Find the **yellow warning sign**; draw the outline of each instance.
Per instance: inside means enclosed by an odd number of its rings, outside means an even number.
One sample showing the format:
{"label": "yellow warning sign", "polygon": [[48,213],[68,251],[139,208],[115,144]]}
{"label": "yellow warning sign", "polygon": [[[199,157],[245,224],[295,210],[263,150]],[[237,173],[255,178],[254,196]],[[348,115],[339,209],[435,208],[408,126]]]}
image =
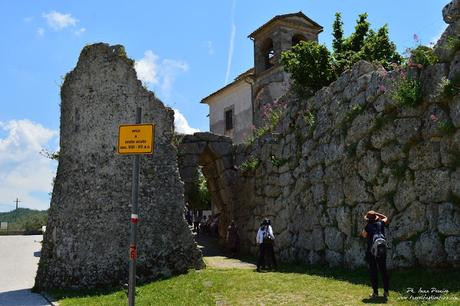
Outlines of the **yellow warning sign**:
{"label": "yellow warning sign", "polygon": [[153,154],[154,140],[154,124],[137,124],[133,125],[119,125],[118,150],[118,154]]}

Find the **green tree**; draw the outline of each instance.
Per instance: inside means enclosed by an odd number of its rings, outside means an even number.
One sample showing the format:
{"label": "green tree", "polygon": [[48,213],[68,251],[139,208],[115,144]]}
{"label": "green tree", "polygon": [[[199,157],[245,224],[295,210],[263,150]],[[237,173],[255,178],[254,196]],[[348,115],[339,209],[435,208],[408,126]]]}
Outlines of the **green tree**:
{"label": "green tree", "polygon": [[335,78],[334,70],[332,64],[332,58],[330,53],[326,47],[313,41],[302,41],[290,50],[282,53],[281,62],[285,70],[291,74],[294,81],[294,88],[303,94],[309,94],[331,83]]}
{"label": "green tree", "polygon": [[[343,23],[342,24],[340,13],[336,13],[336,19],[333,25],[334,30],[333,37],[333,47],[334,51],[333,55],[335,71],[338,76],[344,71],[360,60],[365,60],[382,64],[385,68],[389,69],[391,63],[401,64],[402,58],[397,52],[395,44],[389,38],[388,26],[386,24],[376,32],[370,28],[370,24],[367,20],[368,15],[365,13],[360,15],[356,22],[355,31],[349,37],[344,39],[341,30]],[[342,39],[342,44],[339,43],[341,37]]]}
{"label": "green tree", "polygon": [[364,44],[364,42],[368,34],[370,24],[367,20],[368,15],[366,14],[368,13],[364,13],[359,15],[359,19],[356,21],[357,23],[355,27],[355,31],[351,36],[346,39],[344,43],[345,51],[352,51],[357,52],[361,51],[362,48]]}
{"label": "green tree", "polygon": [[343,23],[341,17],[341,13],[337,12],[335,15],[335,20],[333,24],[333,35],[334,39],[332,44],[334,53],[337,54],[342,53],[343,49]]}
{"label": "green tree", "polygon": [[386,24],[376,32],[370,29],[368,36],[365,41],[361,51],[361,58],[368,61],[373,62],[379,63],[387,69],[391,68],[391,63],[401,64],[402,58],[396,50],[396,45],[390,40],[389,35],[388,27]]}
{"label": "green tree", "polygon": [[190,191],[188,199],[191,206],[194,209],[206,210],[211,209],[211,196],[207,186],[207,182],[202,172],[201,167],[198,170],[198,175],[197,179],[193,184],[192,190]]}

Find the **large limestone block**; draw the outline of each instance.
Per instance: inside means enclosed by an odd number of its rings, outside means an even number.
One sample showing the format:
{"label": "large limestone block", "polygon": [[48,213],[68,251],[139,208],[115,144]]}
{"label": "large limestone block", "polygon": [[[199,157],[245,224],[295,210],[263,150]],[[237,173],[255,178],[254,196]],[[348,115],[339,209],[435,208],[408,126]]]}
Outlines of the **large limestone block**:
{"label": "large limestone block", "polygon": [[396,138],[398,142],[399,143],[403,145],[407,143],[410,140],[418,136],[420,131],[421,123],[420,119],[414,118],[405,118],[401,119],[398,119],[394,121],[395,127],[395,132]]}
{"label": "large limestone block", "polygon": [[355,143],[366,136],[370,133],[375,124],[376,120],[375,114],[368,112],[364,112],[356,117],[353,121],[351,127],[349,128],[346,140],[346,143],[349,144]]}
{"label": "large limestone block", "polygon": [[438,169],[434,169],[432,170],[427,170],[415,171],[415,187],[416,191],[419,196],[419,200],[423,202],[441,202],[447,200],[451,189],[450,186],[450,178],[448,170]]}
{"label": "large limestone block", "polygon": [[313,246],[313,250],[316,251],[320,251],[325,249],[324,232],[322,228],[318,226],[315,226],[312,233]]}
{"label": "large limestone block", "polygon": [[336,213],[337,226],[339,230],[343,233],[348,236],[350,236],[352,232],[352,224],[351,211],[349,207],[345,206],[341,206],[337,208]]}
{"label": "large limestone block", "polygon": [[392,255],[392,261],[394,266],[397,267],[410,267],[414,265],[415,263],[415,255],[413,249],[413,244],[415,244],[411,241],[403,241],[396,245],[394,253]]}
{"label": "large limestone block", "polygon": [[347,203],[352,204],[359,202],[369,202],[372,200],[372,196],[367,192],[365,182],[356,175],[352,175],[352,176],[344,178],[343,188]]}
{"label": "large limestone block", "polygon": [[453,266],[457,268],[460,267],[460,237],[456,236],[450,236],[452,237],[447,237],[445,241],[445,250],[447,254],[447,262],[451,264]]}
{"label": "large limestone block", "polygon": [[408,177],[407,177],[403,180],[399,181],[398,186],[396,192],[394,196],[394,204],[396,208],[398,211],[402,211],[406,208],[408,204],[416,200],[416,196],[415,189],[412,179]]}
{"label": "large limestone block", "polygon": [[426,216],[425,215],[426,209],[424,205],[418,202],[413,202],[403,213],[396,215],[390,225],[390,228],[394,239],[406,240],[425,230],[427,226]]}
{"label": "large limestone block", "polygon": [[334,251],[327,249],[325,252],[325,259],[329,266],[332,267],[341,267],[343,264],[343,259],[344,257],[342,253]]}
{"label": "large limestone block", "polygon": [[439,100],[441,92],[440,85],[442,79],[447,77],[449,69],[448,65],[444,63],[437,63],[439,64],[432,65],[427,67],[423,70],[421,75],[423,96],[424,96],[426,100],[430,103],[435,103]]}
{"label": "large limestone block", "polygon": [[376,177],[380,170],[381,167],[381,163],[378,152],[368,151],[361,159],[358,164],[358,172],[363,179],[367,182],[372,182]]}
{"label": "large limestone block", "polygon": [[456,96],[450,104],[450,116],[452,120],[453,125],[458,128],[460,127],[460,96]]}
{"label": "large limestone block", "polygon": [[338,230],[334,227],[328,227],[324,229],[325,242],[326,244],[329,249],[335,251],[343,251],[343,250],[345,235]]}
{"label": "large limestone block", "polygon": [[345,247],[344,262],[347,267],[354,268],[365,266],[367,265],[365,261],[365,257],[366,243],[365,239],[359,238],[351,238],[351,237],[346,240]]}
{"label": "large limestone block", "polygon": [[445,251],[439,235],[437,232],[424,232],[416,242],[414,251],[417,259],[419,263],[423,266],[429,267],[433,267],[444,266],[446,262],[446,253]]}
{"label": "large limestone block", "polygon": [[449,24],[453,23],[459,20],[460,18],[460,0],[453,0],[444,7],[442,11],[444,21]]}
{"label": "large limestone block", "polygon": [[439,212],[438,229],[441,234],[448,235],[456,235],[460,236],[460,207],[452,203],[444,203],[439,206]]}
{"label": "large limestone block", "polygon": [[82,51],[76,68],[67,75],[61,90],[60,159],[49,214],[35,286],[40,290],[60,288],[88,288],[118,284],[126,281],[128,277],[132,157],[116,154],[118,128],[120,124],[135,123],[135,107],[142,107],[142,122],[155,123],[155,155],[141,156],[138,238],[137,274],[143,281],[185,272],[190,268],[202,267],[202,258],[183,216],[185,204],[183,195],[184,189],[179,177],[176,151],[172,143],[174,116],[173,110],[165,107],[153,94],[145,89],[137,78],[132,61],[126,57],[123,47],[99,43],[85,47]]}
{"label": "large limestone block", "polygon": [[411,148],[409,152],[409,168],[413,170],[418,170],[439,168],[440,164],[440,146],[438,142],[424,141],[426,142],[419,143]]}
{"label": "large limestone block", "polygon": [[453,195],[460,198],[460,168],[457,168],[456,171],[451,173],[451,177],[450,181]]}

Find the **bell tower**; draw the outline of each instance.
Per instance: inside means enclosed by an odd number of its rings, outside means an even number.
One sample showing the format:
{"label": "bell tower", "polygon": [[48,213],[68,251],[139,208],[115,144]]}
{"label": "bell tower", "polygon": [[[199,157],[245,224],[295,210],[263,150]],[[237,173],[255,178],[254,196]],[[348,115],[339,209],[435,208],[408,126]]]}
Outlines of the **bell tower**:
{"label": "bell tower", "polygon": [[323,31],[322,27],[301,12],[290,14],[278,15],[260,27],[248,36],[254,43],[254,72],[252,92],[253,113],[253,122],[256,127],[261,126],[263,118],[261,118],[260,109],[264,104],[271,103],[280,97],[287,91],[289,82],[289,75],[284,71],[280,65],[281,53],[289,49],[294,45],[303,40],[307,40],[318,41],[318,34]]}

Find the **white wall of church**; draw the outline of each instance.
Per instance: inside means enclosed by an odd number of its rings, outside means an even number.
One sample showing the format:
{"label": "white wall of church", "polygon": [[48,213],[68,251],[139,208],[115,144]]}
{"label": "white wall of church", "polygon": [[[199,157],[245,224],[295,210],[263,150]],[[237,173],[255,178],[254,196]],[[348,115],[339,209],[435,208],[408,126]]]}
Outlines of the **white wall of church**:
{"label": "white wall of church", "polygon": [[[246,81],[241,80],[217,94],[208,98],[206,102],[209,106],[210,110],[210,131],[215,134],[224,135],[231,137],[235,144],[243,143],[252,133],[252,113],[251,90],[251,86]],[[227,131],[225,129],[225,111],[232,108],[233,108],[233,130]]]}

